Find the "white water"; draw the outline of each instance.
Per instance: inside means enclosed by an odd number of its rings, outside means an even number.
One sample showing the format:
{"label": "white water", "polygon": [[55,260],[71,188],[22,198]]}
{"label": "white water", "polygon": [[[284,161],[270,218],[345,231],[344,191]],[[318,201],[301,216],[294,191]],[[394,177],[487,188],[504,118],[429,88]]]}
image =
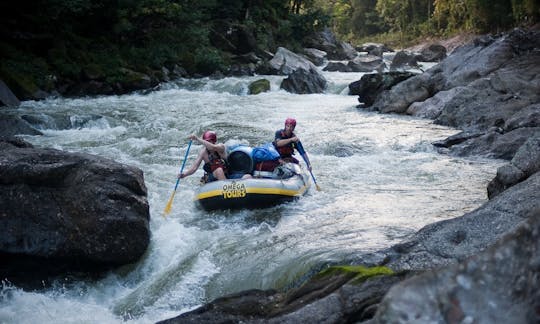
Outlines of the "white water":
{"label": "white water", "polygon": [[[393,115],[383,115],[357,110],[357,96],[347,96],[347,84],[360,78],[361,74],[325,73],[331,82],[328,94],[296,95],[279,90],[280,77],[271,77],[273,91],[255,96],[246,95],[248,83],[257,78],[229,78],[222,80],[186,80],[164,85],[162,90],[145,95],[132,95],[77,99],[58,99],[39,102],[26,102],[14,113],[41,116],[43,136],[27,136],[23,138],[37,146],[93,153],[141,168],[144,172],[151,212],[151,242],[147,254],[137,264],[119,269],[94,282],[59,282],[53,287],[37,292],[26,292],[6,282],[0,292],[0,323],[149,323],[173,317],[220,296],[248,289],[283,289],[302,276],[310,267],[327,262],[336,262],[396,244],[426,224],[463,214],[477,207],[486,200],[485,186],[495,173],[498,161],[460,159],[436,153],[430,143],[456,133],[453,129],[433,125],[431,121]],[[311,160],[314,174],[323,191],[312,190],[299,201],[264,210],[207,213],[197,209],[192,200],[202,170],[180,182],[171,213],[166,219],[161,214],[172,192],[190,134],[212,129],[217,131],[219,139],[230,144],[241,142],[256,145],[271,141],[274,133],[288,116],[298,119],[297,131]],[[57,115],[70,116],[70,129],[58,129]],[[201,147],[194,145],[189,153],[188,167]]]}

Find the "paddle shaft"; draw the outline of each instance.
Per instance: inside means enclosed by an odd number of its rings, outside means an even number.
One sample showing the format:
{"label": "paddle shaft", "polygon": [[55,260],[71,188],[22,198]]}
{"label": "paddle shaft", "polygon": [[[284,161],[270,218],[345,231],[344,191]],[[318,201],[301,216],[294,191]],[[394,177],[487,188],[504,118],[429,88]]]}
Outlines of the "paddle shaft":
{"label": "paddle shaft", "polygon": [[[180,174],[182,174],[184,168],[186,163],[189,151],[192,144],[192,140],[190,140],[184,158],[180,171]],[[180,180],[180,179],[178,176],[174,190],[175,192],[177,188]]]}
{"label": "paddle shaft", "polygon": [[[165,217],[170,212],[172,208],[172,204],[177,188],[179,184],[180,178],[178,177],[175,185],[174,190],[164,210],[163,216]],[[192,142],[192,140],[189,141],[188,147],[186,151],[182,165],[180,171],[181,175],[185,166],[188,155]]]}
{"label": "paddle shaft", "polygon": [[309,163],[307,158],[306,157],[306,153],[301,142],[300,141],[296,142],[296,147],[303,159],[307,166],[315,185],[318,191],[320,188],[311,170],[309,169],[310,163]]}

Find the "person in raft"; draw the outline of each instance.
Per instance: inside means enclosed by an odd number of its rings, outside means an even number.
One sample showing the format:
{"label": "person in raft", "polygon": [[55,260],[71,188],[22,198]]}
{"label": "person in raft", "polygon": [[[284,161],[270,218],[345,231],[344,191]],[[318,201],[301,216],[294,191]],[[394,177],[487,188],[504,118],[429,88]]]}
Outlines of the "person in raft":
{"label": "person in raft", "polygon": [[[298,164],[300,162],[295,158],[293,156],[295,148],[298,150],[297,143],[300,142],[299,138],[294,134],[294,130],[296,126],[296,120],[292,118],[287,118],[285,121],[285,125],[283,129],[276,131],[275,135],[275,139],[273,143],[279,153],[281,157],[280,162],[290,162]],[[306,152],[304,152],[304,156],[307,166],[308,170],[311,171],[311,164],[308,156]]]}
{"label": "person in raft", "polygon": [[227,170],[226,163],[226,149],[225,145],[221,143],[217,143],[217,136],[215,132],[207,130],[203,133],[202,138],[192,134],[189,138],[200,143],[204,146],[197,157],[190,169],[178,175],[179,178],[183,178],[191,175],[197,171],[202,161],[206,162],[203,167],[206,173],[203,179],[207,182],[226,179]]}

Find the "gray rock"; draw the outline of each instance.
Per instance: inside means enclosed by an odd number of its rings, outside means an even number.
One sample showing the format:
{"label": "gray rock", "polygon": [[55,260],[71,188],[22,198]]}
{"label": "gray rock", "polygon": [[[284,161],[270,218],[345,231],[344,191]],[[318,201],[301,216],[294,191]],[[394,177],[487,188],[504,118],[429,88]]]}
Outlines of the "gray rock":
{"label": "gray rock", "polygon": [[488,197],[491,199],[503,191],[525,179],[536,172],[540,171],[540,131],[536,135],[528,139],[519,149],[512,159],[509,164],[503,166],[498,169],[496,176],[488,185]]}
{"label": "gray rock", "polygon": [[285,90],[292,93],[303,94],[319,93],[323,93],[326,87],[327,83],[326,79],[319,73],[315,70],[311,70],[307,71],[302,69],[299,69],[291,74],[285,79],[282,82],[280,87]]}
{"label": "gray rock", "polygon": [[16,107],[20,105],[20,101],[19,100],[15,95],[3,81],[4,80],[0,80],[0,104],[4,104],[5,106],[12,107]]}
{"label": "gray rock", "polygon": [[31,125],[31,124],[21,118],[17,116],[7,115],[2,115],[0,118],[0,137],[10,137],[16,135],[42,135],[42,133]]}
{"label": "gray rock", "polygon": [[301,69],[307,71],[316,70],[315,65],[305,58],[286,49],[287,48],[279,47],[275,54],[273,58],[268,62],[271,74],[288,75],[292,74],[295,71]]}
{"label": "gray rock", "polygon": [[529,220],[523,223],[491,248],[458,264],[432,271],[407,280],[393,287],[382,301],[373,322],[378,323],[524,323],[538,323],[540,319],[540,279],[538,275],[540,271],[540,208],[531,212]]}
{"label": "gray rock", "polygon": [[70,153],[52,149],[40,149],[19,141],[5,138],[0,141],[0,227],[2,231],[0,238],[0,256],[10,262],[0,265],[0,277],[13,281],[44,280],[50,275],[64,274],[70,271],[99,272],[113,267],[136,262],[146,250],[149,243],[149,209],[142,171],[104,158],[81,153]]}

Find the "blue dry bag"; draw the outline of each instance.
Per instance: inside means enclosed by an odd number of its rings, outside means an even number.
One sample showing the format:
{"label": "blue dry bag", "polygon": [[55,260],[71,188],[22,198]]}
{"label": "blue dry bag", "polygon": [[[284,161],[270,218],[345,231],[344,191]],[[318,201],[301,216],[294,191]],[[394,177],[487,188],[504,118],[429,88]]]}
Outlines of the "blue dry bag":
{"label": "blue dry bag", "polygon": [[261,146],[255,147],[252,152],[252,156],[254,163],[257,163],[265,161],[271,161],[276,160],[280,158],[280,155],[272,143],[266,143]]}

